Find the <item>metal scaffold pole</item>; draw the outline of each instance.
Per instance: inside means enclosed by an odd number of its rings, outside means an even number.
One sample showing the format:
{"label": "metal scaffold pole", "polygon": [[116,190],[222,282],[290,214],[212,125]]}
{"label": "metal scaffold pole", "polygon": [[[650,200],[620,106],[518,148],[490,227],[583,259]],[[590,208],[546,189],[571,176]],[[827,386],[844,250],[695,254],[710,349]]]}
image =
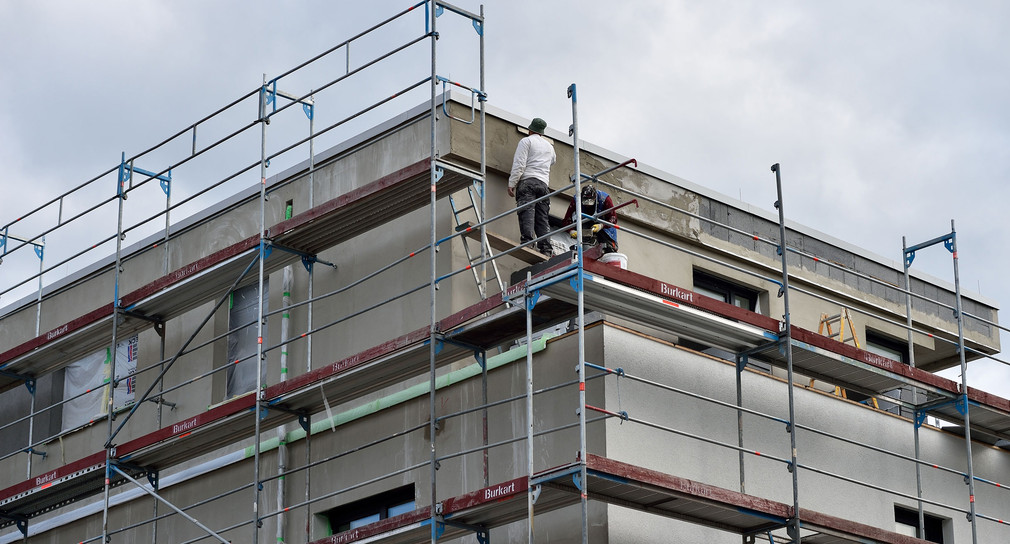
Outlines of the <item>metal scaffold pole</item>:
{"label": "metal scaffold pole", "polygon": [[[971,524],[972,540],[973,544],[977,544],[977,530],[975,504],[975,483],[971,439],[970,405],[968,397],[967,372],[963,324],[962,297],[961,295],[955,225],[951,219],[951,233],[910,247],[905,247],[903,251],[903,260],[906,277],[906,292],[908,292],[908,269],[914,260],[916,251],[942,242],[944,246],[952,255],[952,261],[955,289],[955,305],[954,310],[957,323],[958,333],[957,351],[959,355],[961,380],[958,411],[964,416],[964,433],[966,453],[966,467],[965,482],[969,489],[969,509],[967,516]],[[921,492],[920,495],[919,526],[921,538],[924,524],[924,515],[921,510]],[[915,457],[918,459],[918,450]]]}
{"label": "metal scaffold pole", "polygon": [[437,84],[437,6],[435,0],[430,0],[427,7],[429,11],[431,59],[430,108],[430,169],[429,173],[430,185],[429,205],[430,219],[430,270],[429,287],[430,309],[429,356],[429,424],[430,446],[430,539],[433,544],[438,540],[437,488],[436,484],[437,472],[436,441],[437,424],[436,419],[436,356],[437,344],[436,315],[437,265],[436,201],[437,166],[436,162]]}
{"label": "metal scaffold pole", "polygon": [[[579,401],[578,405],[579,427],[579,458],[580,466],[579,479],[582,520],[582,544],[588,544],[588,530],[589,524],[587,483],[587,451],[586,412],[585,345],[584,294],[583,288],[584,276],[582,243],[577,243],[577,313],[578,335],[578,359]],[[576,84],[572,83],[568,88],[567,95],[571,100],[573,121],[569,131],[572,138],[574,170],[575,195],[581,195],[581,178],[578,131],[577,98]],[[581,198],[575,198],[576,207],[575,211],[577,240],[583,240],[583,227]]]}
{"label": "metal scaffold pole", "polygon": [[[906,304],[906,316],[908,363],[911,368],[915,368],[914,345],[912,314],[912,302],[910,284],[909,266],[910,262],[903,258],[904,278],[904,285]],[[922,536],[925,532],[925,522],[922,498],[922,484],[921,465],[916,461],[915,468],[918,523],[918,534]],[[914,440],[914,455],[916,460],[920,459],[921,454],[920,433],[921,422],[917,411],[914,420],[913,428]],[[912,386],[912,406],[918,406],[918,393],[917,388]],[[906,238],[902,236],[903,255],[907,255],[907,247]]]}
{"label": "metal scaffold pole", "polygon": [[951,241],[948,248],[952,255],[955,286],[955,292],[958,334],[958,347],[961,377],[961,388],[962,396],[961,400],[963,408],[967,470],[966,482],[969,489],[969,505],[973,544],[978,544],[975,504],[975,482],[971,438],[970,409],[968,398],[967,373],[963,323],[962,299],[960,285],[957,244],[954,220],[951,219]]}
{"label": "metal scaffold pole", "polygon": [[776,178],[777,198],[775,205],[778,211],[779,225],[779,243],[778,252],[781,258],[782,278],[782,284],[780,294],[783,299],[784,312],[783,317],[784,330],[781,336],[781,340],[784,344],[787,363],[788,419],[790,439],[790,462],[789,467],[792,478],[793,510],[787,531],[793,541],[798,543],[802,543],[798,489],[798,477],[795,406],[790,307],[789,300],[789,287],[786,242],[786,234],[781,180],[780,165],[776,163],[771,166],[771,171],[775,173]]}
{"label": "metal scaffold pole", "polygon": [[[527,477],[532,480],[534,472],[534,465],[533,461],[534,451],[533,441],[534,435],[533,379],[532,342],[532,313],[535,301],[529,289],[532,273],[527,271],[524,297],[526,325],[526,398],[527,434]],[[534,512],[535,495],[533,486],[530,485],[527,494],[528,522],[528,544],[534,544]]]}
{"label": "metal scaffold pole", "polygon": [[259,512],[260,493],[261,489],[260,480],[260,435],[261,403],[263,392],[262,376],[264,353],[263,349],[264,293],[264,268],[266,236],[265,216],[267,159],[266,154],[266,141],[268,118],[266,109],[268,89],[266,75],[264,74],[260,97],[261,151],[259,205],[259,242],[257,305],[256,383],[254,410],[254,447],[253,524],[253,543],[259,543],[259,529],[261,524]]}
{"label": "metal scaffold pole", "polygon": [[112,454],[114,447],[112,441],[114,434],[114,404],[116,381],[117,341],[119,316],[121,312],[119,290],[122,267],[122,244],[125,234],[123,230],[123,218],[124,204],[127,197],[125,183],[132,172],[132,159],[128,167],[123,153],[119,170],[116,188],[117,192],[118,208],[115,264],[114,271],[114,293],[110,355],[109,367],[105,384],[105,391],[108,397],[105,409],[108,425],[108,439],[105,449],[105,476],[103,494],[103,542],[110,542],[108,522],[110,501],[110,488],[112,473]]}

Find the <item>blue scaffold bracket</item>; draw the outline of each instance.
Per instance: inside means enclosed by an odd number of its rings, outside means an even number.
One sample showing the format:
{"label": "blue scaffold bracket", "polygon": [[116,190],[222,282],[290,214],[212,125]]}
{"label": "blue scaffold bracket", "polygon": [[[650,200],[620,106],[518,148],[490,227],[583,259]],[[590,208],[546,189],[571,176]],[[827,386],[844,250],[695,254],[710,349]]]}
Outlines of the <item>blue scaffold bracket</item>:
{"label": "blue scaffold bracket", "polygon": [[928,414],[924,411],[918,411],[917,409],[915,417],[915,426],[918,430],[925,422]]}
{"label": "blue scaffold bracket", "polygon": [[159,183],[162,189],[166,196],[166,197],[170,197],[171,189],[171,169],[169,169],[167,173],[167,178],[159,178]]}
{"label": "blue scaffold bracket", "polygon": [[42,244],[34,243],[32,244],[35,253],[40,260],[40,261],[44,259],[44,238]]}
{"label": "blue scaffold bracket", "polygon": [[748,357],[745,355],[738,358],[736,362],[736,368],[738,373],[742,372],[746,367],[748,363]]}
{"label": "blue scaffold bracket", "polygon": [[476,19],[472,19],[472,24],[474,29],[478,35],[483,36],[483,22],[480,21]]}
{"label": "blue scaffold bracket", "polygon": [[0,235],[0,256],[1,256],[6,254],[7,236],[8,231],[9,227],[4,227],[3,231]]}
{"label": "blue scaffold bracket", "polygon": [[571,278],[569,282],[574,291],[578,292],[582,291],[583,287],[583,279],[581,274],[577,274]]}
{"label": "blue scaffold bracket", "polygon": [[581,473],[575,471],[572,476],[573,483],[578,490],[584,491],[582,484],[581,477]]}
{"label": "blue scaffold bracket", "polygon": [[439,518],[432,527],[432,532],[434,536],[435,540],[438,540],[443,534],[445,530],[445,522],[439,516]]}
{"label": "blue scaffold bracket", "polygon": [[311,273],[314,265],[316,261],[316,258],[305,255],[301,256],[301,262],[307,272]]}
{"label": "blue scaffold bracket", "polygon": [[444,7],[436,4],[435,9],[435,17],[440,17],[444,12]]}
{"label": "blue scaffold bracket", "polygon": [[904,263],[906,268],[910,267],[915,258],[915,251],[905,251]]}
{"label": "blue scaffold bracket", "polygon": [[962,395],[956,400],[954,404],[956,409],[962,416],[966,415],[968,409],[966,400],[966,396]]}
{"label": "blue scaffold bracket", "polygon": [[950,253],[955,254],[954,243],[954,235],[953,233],[947,237],[944,241],[944,246]]}
{"label": "blue scaffold bracket", "polygon": [[435,343],[435,353],[436,355],[440,354],[444,347],[444,342],[441,340],[437,340]]}
{"label": "blue scaffold bracket", "polygon": [[441,167],[436,167],[435,172],[435,183],[438,183],[440,180],[444,175],[444,171]]}
{"label": "blue scaffold bracket", "polygon": [[30,394],[34,396],[36,391],[36,380],[32,378],[33,379],[29,379],[25,380],[25,385],[28,390]]}
{"label": "blue scaffold bracket", "polygon": [[302,104],[303,111],[309,120],[313,120],[314,114],[314,104]]}
{"label": "blue scaffold bracket", "polygon": [[569,99],[570,97],[574,103],[577,101],[576,89],[576,85],[577,84],[573,83],[568,87],[567,91],[567,95]]}
{"label": "blue scaffold bracket", "polygon": [[265,420],[268,415],[269,411],[268,407],[266,405],[262,405],[262,406],[259,410],[259,418],[261,421]]}
{"label": "blue scaffold bracket", "polygon": [[530,292],[526,299],[526,307],[527,311],[532,311],[535,307],[540,297],[540,290],[536,290],[531,292]]}
{"label": "blue scaffold bracket", "polygon": [[474,350],[474,357],[477,363],[481,368],[482,370],[486,368],[486,353],[480,350]]}
{"label": "blue scaffold bracket", "polygon": [[262,251],[262,257],[264,261],[270,256],[273,250],[273,246],[265,241],[261,241]]}

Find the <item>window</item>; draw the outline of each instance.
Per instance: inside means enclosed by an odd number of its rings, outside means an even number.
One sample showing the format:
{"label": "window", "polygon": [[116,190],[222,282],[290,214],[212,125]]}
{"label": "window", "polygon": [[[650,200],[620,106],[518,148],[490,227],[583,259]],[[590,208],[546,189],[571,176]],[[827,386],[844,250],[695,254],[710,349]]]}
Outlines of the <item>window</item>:
{"label": "window", "polygon": [[[236,364],[230,364],[227,369],[226,399],[252,391],[256,388],[257,348],[258,342],[256,322],[258,313],[258,285],[254,284],[236,290],[230,294],[228,328],[233,331],[228,337],[228,361]],[[266,383],[266,365],[261,366],[261,383]],[[268,312],[268,298],[265,294],[263,298],[264,313]],[[269,294],[269,282],[264,278],[264,292]],[[262,335],[266,336],[266,324],[264,323]]]}
{"label": "window", "polygon": [[908,364],[907,349],[907,341],[901,341],[874,331],[866,329],[866,341],[864,349],[872,353],[906,364]]}
{"label": "window", "polygon": [[693,275],[694,291],[698,293],[736,306],[741,308],[760,313],[759,291],[730,282],[695,268]]}
{"label": "window", "polygon": [[414,485],[410,484],[341,506],[318,514],[327,521],[329,529],[326,536],[336,534],[415,510],[415,494]]}
{"label": "window", "polygon": [[927,541],[942,544],[945,542],[944,537],[944,526],[945,522],[944,518],[937,517],[928,513],[924,513],[924,522],[925,536],[918,535],[918,514],[917,510],[894,505],[895,525],[895,532],[909,536],[922,538]]}
{"label": "window", "polygon": [[[105,416],[108,401],[109,389],[101,386],[109,382],[112,357],[110,347],[71,363],[64,370],[64,399],[74,398],[63,405],[62,416],[62,431],[70,430]],[[116,353],[116,379],[120,380],[115,389],[113,409],[117,411],[133,404],[134,400],[135,376],[130,376],[136,371],[139,342],[139,337],[135,335],[117,344]],[[77,396],[87,392],[84,396]]]}

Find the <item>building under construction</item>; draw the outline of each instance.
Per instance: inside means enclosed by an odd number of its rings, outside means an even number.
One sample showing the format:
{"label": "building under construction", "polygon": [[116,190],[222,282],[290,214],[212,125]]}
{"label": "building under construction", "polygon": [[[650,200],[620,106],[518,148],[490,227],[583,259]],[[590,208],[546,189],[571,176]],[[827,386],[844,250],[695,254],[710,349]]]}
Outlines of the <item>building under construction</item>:
{"label": "building under construction", "polygon": [[[558,225],[549,237],[558,251],[552,259],[519,242],[515,203],[504,190],[515,150],[533,111],[519,115],[495,109],[483,84],[483,11],[432,0],[410,6],[246,94],[143,152],[129,157],[35,209],[0,219],[0,392],[0,542],[305,542],[623,542],[992,543],[1009,541],[1010,401],[934,374],[1000,352],[996,303],[959,288],[956,231],[904,247],[900,260],[887,259],[788,221],[788,165],[764,173],[779,193],[773,214],[579,140],[576,85],[567,88],[572,107],[570,131],[546,131],[559,157],[551,172],[552,210],[564,209],[586,183],[609,193],[618,207],[621,259],[576,243],[583,225]],[[412,48],[430,55],[430,74],[380,90],[375,102],[352,106],[341,95]],[[458,32],[480,53],[476,81],[451,81],[438,61],[436,37]],[[921,251],[950,252],[951,278],[940,280],[914,271],[914,257]],[[397,28],[385,51],[362,59],[358,44]],[[362,120],[366,127],[326,145],[327,138]],[[58,247],[62,235],[84,241],[77,247]]]}

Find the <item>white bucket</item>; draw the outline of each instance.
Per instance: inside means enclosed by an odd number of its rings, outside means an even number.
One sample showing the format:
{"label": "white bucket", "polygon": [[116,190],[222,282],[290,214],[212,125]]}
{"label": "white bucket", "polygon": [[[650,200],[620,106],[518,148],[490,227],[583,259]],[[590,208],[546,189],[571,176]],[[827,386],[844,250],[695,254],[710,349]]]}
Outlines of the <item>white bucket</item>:
{"label": "white bucket", "polygon": [[627,255],[620,253],[608,253],[601,256],[598,260],[598,262],[617,267],[627,270]]}

